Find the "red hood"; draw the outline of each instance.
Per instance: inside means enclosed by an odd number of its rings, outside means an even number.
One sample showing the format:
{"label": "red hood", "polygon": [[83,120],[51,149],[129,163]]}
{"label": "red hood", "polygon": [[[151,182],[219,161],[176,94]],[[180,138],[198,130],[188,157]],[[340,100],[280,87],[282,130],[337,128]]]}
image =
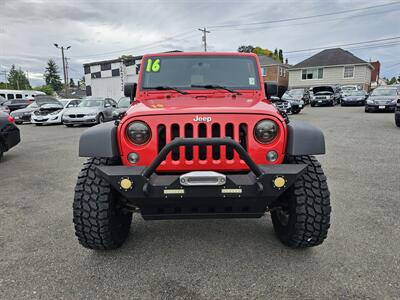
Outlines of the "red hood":
{"label": "red hood", "polygon": [[222,93],[192,94],[184,95],[170,94],[166,97],[165,93],[160,94],[158,95],[155,93],[151,100],[144,100],[130,107],[127,113],[127,116],[131,116],[171,114],[181,114],[226,113],[251,114],[269,114],[278,115],[277,111],[275,107],[265,101],[261,101],[259,97],[254,97],[254,94],[245,93],[241,95],[232,96],[232,94]]}

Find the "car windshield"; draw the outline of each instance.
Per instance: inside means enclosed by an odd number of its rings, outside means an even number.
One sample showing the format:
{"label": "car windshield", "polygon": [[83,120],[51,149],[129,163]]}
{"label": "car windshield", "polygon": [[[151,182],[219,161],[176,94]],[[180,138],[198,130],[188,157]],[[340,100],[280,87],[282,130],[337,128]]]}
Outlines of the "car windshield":
{"label": "car windshield", "polygon": [[77,106],[80,107],[103,107],[104,100],[100,99],[97,100],[93,99],[85,99]]}
{"label": "car windshield", "polygon": [[375,89],[371,94],[371,96],[396,96],[397,92],[397,89],[390,89],[383,88],[379,89]]}
{"label": "car windshield", "polygon": [[129,97],[123,97],[119,99],[118,103],[118,107],[121,108],[128,108],[130,106],[131,102]]}
{"label": "car windshield", "polygon": [[215,89],[224,88],[247,90],[255,90],[260,89],[259,75],[256,61],[253,57],[237,56],[183,56],[156,56],[148,57],[143,64],[143,73],[141,89],[155,89],[155,87],[172,87],[187,90],[197,90],[207,88],[201,86],[215,86]]}
{"label": "car windshield", "polygon": [[343,85],[342,90],[346,91],[350,91],[357,90],[357,88],[353,86],[344,86]]}
{"label": "car windshield", "polygon": [[355,91],[346,91],[346,96],[365,96],[365,92],[363,91],[357,91],[353,90]]}

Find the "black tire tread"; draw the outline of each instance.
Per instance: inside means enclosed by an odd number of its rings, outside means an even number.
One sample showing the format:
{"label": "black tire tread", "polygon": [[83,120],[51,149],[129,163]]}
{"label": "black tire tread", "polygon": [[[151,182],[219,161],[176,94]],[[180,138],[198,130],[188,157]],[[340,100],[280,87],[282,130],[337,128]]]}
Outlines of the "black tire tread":
{"label": "black tire tread", "polygon": [[291,202],[292,210],[288,226],[284,228],[276,223],[278,222],[276,214],[272,213],[275,231],[282,242],[286,245],[293,248],[302,248],[316,246],[320,244],[326,239],[330,224],[331,205],[330,204],[330,193],[328,187],[326,178],[319,162],[314,156],[289,156],[286,160],[287,163],[300,164],[308,164],[306,172],[296,180],[294,184],[283,196]]}
{"label": "black tire tread", "polygon": [[[96,173],[96,167],[102,165],[113,165],[117,163],[115,160],[102,158],[90,158],[85,162],[79,175],[75,189],[75,193],[73,207],[73,220],[75,227],[75,233],[81,245],[87,248],[100,250],[113,249],[120,247],[127,237],[130,227],[132,219],[132,213],[126,213],[122,214],[122,210],[114,206],[116,205],[111,186]],[[115,210],[121,214],[116,216]]]}

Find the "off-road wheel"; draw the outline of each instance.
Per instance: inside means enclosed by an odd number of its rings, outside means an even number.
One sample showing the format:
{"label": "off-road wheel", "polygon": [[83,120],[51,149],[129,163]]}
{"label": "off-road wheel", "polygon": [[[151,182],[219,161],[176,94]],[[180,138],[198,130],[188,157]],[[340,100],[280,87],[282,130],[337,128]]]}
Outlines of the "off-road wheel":
{"label": "off-road wheel", "polygon": [[282,243],[293,248],[302,248],[316,246],[322,243],[327,236],[328,230],[330,226],[330,216],[331,212],[330,197],[326,178],[320,164],[314,156],[287,156],[285,163],[294,164],[308,164],[305,173],[297,179],[293,186],[288,189],[281,197],[278,201],[279,206],[272,210],[271,214],[275,232]]}
{"label": "off-road wheel", "polygon": [[75,227],[75,233],[81,245],[87,248],[101,250],[115,249],[121,246],[128,236],[132,219],[132,212],[124,211],[118,200],[118,195],[105,180],[100,177],[97,173],[96,167],[103,165],[114,165],[119,164],[119,160],[115,160],[100,158],[90,158],[84,165],[79,175],[75,189],[75,193],[73,207],[73,220]]}

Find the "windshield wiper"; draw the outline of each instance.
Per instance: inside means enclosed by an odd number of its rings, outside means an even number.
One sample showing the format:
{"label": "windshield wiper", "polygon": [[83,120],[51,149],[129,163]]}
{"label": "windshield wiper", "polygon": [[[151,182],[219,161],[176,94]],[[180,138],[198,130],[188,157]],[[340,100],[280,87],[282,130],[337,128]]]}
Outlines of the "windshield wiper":
{"label": "windshield wiper", "polygon": [[168,86],[156,86],[154,87],[146,87],[142,88],[144,89],[148,90],[146,89],[162,90],[172,90],[184,95],[188,94],[188,93],[177,88]]}
{"label": "windshield wiper", "polygon": [[218,85],[214,85],[210,84],[202,85],[192,84],[191,87],[203,88],[208,89],[222,89],[234,94],[241,95],[239,92],[228,88],[224,86]]}

